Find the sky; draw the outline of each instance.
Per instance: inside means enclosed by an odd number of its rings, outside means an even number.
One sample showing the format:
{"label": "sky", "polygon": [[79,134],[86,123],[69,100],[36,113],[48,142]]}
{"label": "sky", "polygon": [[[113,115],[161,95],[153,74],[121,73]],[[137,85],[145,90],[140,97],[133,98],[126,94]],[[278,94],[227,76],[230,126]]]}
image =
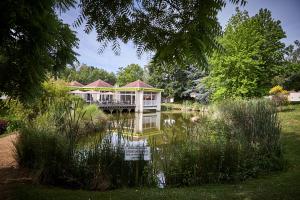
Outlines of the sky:
{"label": "sky", "polygon": [[[65,13],[60,14],[60,17],[65,23],[70,24],[72,29],[77,32],[77,36],[80,40],[79,44],[79,48],[74,51],[80,54],[77,58],[81,64],[88,64],[86,65],[102,68],[110,72],[116,72],[119,67],[125,67],[128,65],[133,63],[138,64],[143,67],[148,64],[151,59],[151,53],[144,53],[141,58],[138,58],[134,45],[130,42],[126,44],[121,44],[121,54],[116,56],[109,46],[108,46],[103,53],[99,54],[98,50],[102,45],[96,41],[96,32],[94,31],[88,34],[83,31],[84,27],[73,28],[72,25],[75,19],[78,17],[79,13],[77,9],[72,9]],[[258,12],[260,8],[268,8],[272,13],[272,17],[277,20],[280,20],[283,29],[286,33],[287,38],[282,40],[288,45],[291,44],[296,40],[300,40],[300,0],[249,0],[245,7],[240,7],[241,10],[246,9],[252,17]],[[228,4],[218,15],[219,22],[223,28],[226,25],[229,19],[235,12],[236,5]]]}

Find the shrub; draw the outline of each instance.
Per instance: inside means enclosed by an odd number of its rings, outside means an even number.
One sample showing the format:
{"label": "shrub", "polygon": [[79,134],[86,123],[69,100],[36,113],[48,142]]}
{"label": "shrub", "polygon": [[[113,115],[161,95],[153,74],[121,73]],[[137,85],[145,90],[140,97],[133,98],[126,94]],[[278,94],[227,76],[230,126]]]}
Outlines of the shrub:
{"label": "shrub", "polygon": [[277,170],[282,169],[284,162],[281,147],[280,136],[281,132],[281,128],[275,104],[267,100],[251,100],[249,101],[243,101],[227,102],[221,105],[221,108],[224,118],[227,119],[232,129],[232,135],[240,140],[245,147],[248,152],[253,152],[253,154],[247,155],[250,160],[253,159],[255,160],[259,170]]}
{"label": "shrub", "polygon": [[32,126],[32,127],[23,128],[18,141],[15,145],[16,149],[17,160],[20,166],[31,169],[36,172],[39,182],[48,184],[59,185],[66,187],[79,188],[94,190],[104,190],[128,186],[154,185],[150,175],[152,172],[149,162],[141,160],[137,161],[124,161],[124,148],[120,145],[113,147],[110,138],[95,140],[93,145],[83,146],[73,145],[71,138],[64,135],[58,134]]}
{"label": "shrub", "polygon": [[81,108],[76,112],[79,112],[84,113],[82,121],[82,129],[87,133],[94,133],[102,131],[105,129],[106,125],[105,123],[107,122],[108,118],[104,113],[104,112],[97,107],[98,106],[93,104],[91,105],[86,105]]}
{"label": "shrub", "polygon": [[[155,153],[159,159],[153,164],[163,172],[167,186],[196,185],[210,183],[219,183],[244,180],[256,176],[261,173],[283,169],[285,165],[285,161],[282,154],[280,139],[280,134],[281,130],[277,115],[276,108],[272,102],[263,100],[259,100],[241,101],[229,101],[218,105],[219,109],[219,113],[218,118],[212,118],[209,116],[204,116],[196,123],[182,127],[180,134],[184,136],[179,143],[178,138],[172,136],[168,144],[161,146]],[[168,133],[164,133],[165,138]]]}
{"label": "shrub", "polygon": [[72,186],[76,185],[74,180],[70,171],[73,168],[74,164],[72,157],[73,150],[70,141],[63,135],[58,134],[46,128],[42,128],[33,126],[26,126],[21,129],[17,143],[15,143],[16,155],[16,159],[21,167],[30,168],[35,175],[38,182],[56,185],[68,186],[72,185]]}
{"label": "shrub", "polygon": [[[152,173],[151,167],[149,162],[144,160],[132,161],[124,161],[124,146],[119,142],[113,146],[112,145],[111,135],[108,135],[108,137],[103,139],[104,140],[95,141],[93,145],[88,148],[77,151],[77,159],[79,166],[79,171],[78,176],[80,176],[80,181],[86,189],[98,190],[102,190],[118,188],[126,186],[128,187],[137,186],[153,185],[155,181],[151,178],[153,174]],[[122,135],[118,139],[123,140]]]}
{"label": "shrub", "polygon": [[6,132],[8,125],[8,121],[6,120],[0,119],[0,135]]}
{"label": "shrub", "polygon": [[288,103],[288,99],[287,94],[288,96],[288,91],[284,90],[282,86],[276,85],[278,86],[274,86],[269,92],[270,95],[272,95],[272,100],[275,104],[277,106],[282,106],[287,104]]}
{"label": "shrub", "polygon": [[[20,165],[33,169],[38,172],[40,182],[44,183],[96,190],[102,190],[118,188],[126,186],[144,186],[153,185],[158,182],[157,174],[163,174],[167,186],[197,185],[209,183],[220,183],[244,180],[251,177],[255,177],[261,173],[278,170],[282,170],[285,164],[282,153],[280,138],[281,129],[274,103],[264,100],[253,100],[249,101],[239,100],[220,103],[209,112],[202,114],[197,122],[191,122],[191,117],[187,112],[181,119],[176,119],[180,124],[180,130],[175,126],[168,126],[162,134],[163,142],[152,148],[152,161],[124,161],[124,146],[129,136],[124,136],[122,131],[128,131],[128,119],[120,119],[121,115],[117,115],[117,121],[113,121],[110,125],[114,133],[109,130],[96,135],[92,143],[81,143],[80,136],[86,134],[82,124],[89,123],[95,124],[94,120],[100,114],[96,106],[88,106],[81,109],[74,101],[71,107],[67,104],[59,104],[41,115],[21,129],[20,138],[16,146],[18,161]],[[149,139],[149,143],[157,144],[155,140]]]}

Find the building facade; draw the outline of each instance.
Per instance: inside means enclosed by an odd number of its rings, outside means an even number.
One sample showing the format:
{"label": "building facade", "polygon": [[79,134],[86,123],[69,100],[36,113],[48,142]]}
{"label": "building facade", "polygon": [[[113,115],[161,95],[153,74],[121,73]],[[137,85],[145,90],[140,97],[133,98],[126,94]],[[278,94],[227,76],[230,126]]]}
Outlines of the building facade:
{"label": "building facade", "polygon": [[110,111],[119,109],[120,111],[125,109],[129,110],[133,110],[136,112],[143,112],[147,110],[161,111],[161,95],[162,89],[155,88],[150,85],[143,82],[139,80],[132,82],[122,87],[113,86],[101,80],[98,80],[87,85],[83,85],[77,82],[70,82],[69,86],[71,90],[70,93],[81,97],[88,103],[93,103],[98,105],[101,109]]}

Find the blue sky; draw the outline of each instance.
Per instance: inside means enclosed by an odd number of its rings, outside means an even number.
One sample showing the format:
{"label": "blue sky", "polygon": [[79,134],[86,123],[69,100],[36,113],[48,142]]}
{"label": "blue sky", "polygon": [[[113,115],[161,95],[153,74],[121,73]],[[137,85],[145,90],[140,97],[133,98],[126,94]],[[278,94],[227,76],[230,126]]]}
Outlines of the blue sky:
{"label": "blue sky", "polygon": [[[89,34],[84,33],[82,26],[78,28],[72,28],[77,32],[77,36],[80,40],[79,44],[79,48],[75,51],[81,55],[78,58],[79,62],[89,65],[103,68],[106,70],[116,72],[119,67],[124,67],[132,63],[136,63],[142,66],[146,65],[151,60],[151,53],[146,53],[140,58],[137,57],[136,50],[132,43],[125,44],[121,44],[121,55],[115,55],[109,46],[106,49],[102,54],[97,53],[100,45],[96,40],[96,34],[94,31]],[[283,40],[286,44],[291,44],[296,39],[300,40],[300,0],[248,0],[247,6],[240,8],[248,10],[248,11],[251,16],[257,13],[261,7],[271,10],[273,18],[281,21],[283,29],[286,31],[287,38]],[[235,6],[228,4],[219,14],[218,16],[220,24],[224,27],[230,18],[235,12]],[[65,13],[61,14],[60,16],[65,23],[72,24],[78,15],[78,10],[73,9]]]}

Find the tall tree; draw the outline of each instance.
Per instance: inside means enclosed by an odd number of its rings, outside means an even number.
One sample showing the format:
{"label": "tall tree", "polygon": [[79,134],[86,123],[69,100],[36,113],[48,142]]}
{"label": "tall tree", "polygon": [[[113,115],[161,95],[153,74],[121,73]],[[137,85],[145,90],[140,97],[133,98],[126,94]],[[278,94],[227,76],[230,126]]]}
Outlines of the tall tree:
{"label": "tall tree", "polygon": [[144,71],[139,65],[135,64],[131,64],[123,68],[121,67],[117,73],[117,83],[119,86],[123,86],[130,82],[136,81],[137,80],[141,80],[143,79]]}
{"label": "tall tree", "polygon": [[58,18],[55,11],[57,9],[63,11],[74,5],[75,0],[42,0],[38,1],[26,0],[2,0],[0,3],[0,22],[1,26],[0,31],[0,92],[13,97],[20,97],[21,101],[33,96],[40,90],[42,81],[46,78],[47,73],[55,73],[64,68],[68,64],[72,64],[76,59],[76,54],[72,49],[77,46],[77,39],[74,33],[70,30],[69,26],[63,23]]}
{"label": "tall tree", "polygon": [[[218,12],[226,5],[226,0],[137,0],[115,1],[80,0],[81,15],[78,19],[75,24],[79,25],[86,19],[85,31],[88,33],[95,29],[97,33],[97,40],[104,45],[99,50],[103,50],[108,44],[112,44],[112,49],[118,54],[120,51],[119,41],[127,43],[130,39],[137,47],[137,52],[139,56],[145,51],[155,52],[154,61],[157,62],[179,63],[192,64],[197,66],[206,64],[206,56],[210,54],[214,48],[218,47],[215,37],[221,35],[221,28],[218,22],[217,17]],[[245,4],[246,0],[228,0],[230,2],[236,4],[240,3]]]}
{"label": "tall tree", "polygon": [[300,89],[300,43],[297,39],[294,43],[294,45],[289,45],[286,49],[285,67],[283,76],[282,74],[281,76],[282,84],[286,89],[290,90],[294,90],[299,91]]}
{"label": "tall tree", "polygon": [[186,82],[185,90],[181,93],[181,97],[184,98],[191,98],[191,97],[198,102],[204,104],[208,104],[210,100],[211,90],[208,89],[203,82],[203,81],[208,75],[208,73],[204,70],[199,70],[199,68],[193,66],[189,66],[187,70],[183,70],[186,75]]}
{"label": "tall tree", "polygon": [[202,79],[207,75],[205,71],[200,70],[196,67],[192,66],[183,67],[179,66],[174,67],[174,66],[163,65],[158,65],[152,63],[152,64],[148,65],[146,69],[148,75],[147,82],[151,85],[155,86],[155,87],[164,89],[163,95],[167,97],[174,97],[176,101],[187,99],[191,99],[191,94],[193,93],[195,99],[201,103],[208,103],[210,92],[202,83]]}
{"label": "tall tree", "polygon": [[66,70],[61,73],[60,77],[65,80],[70,82],[75,80],[78,81],[83,84],[87,84],[97,80],[100,79],[113,85],[116,83],[116,77],[114,73],[112,72],[108,72],[105,70],[104,69],[91,66],[86,66],[88,65],[84,64],[80,66],[79,69],[75,69],[74,67],[66,68]]}
{"label": "tall tree", "polygon": [[284,49],[284,45],[280,40],[286,36],[281,26],[279,21],[272,19],[270,10],[261,9],[258,14],[250,18],[246,11],[242,12],[238,10],[237,11],[236,15],[231,18],[225,30],[224,34],[219,40],[224,50],[220,52],[215,52],[210,61],[211,68],[210,75],[206,80],[206,84],[212,89],[214,90],[213,97],[214,100],[220,100],[226,98],[238,98],[257,97],[265,95],[271,86],[271,79],[281,73],[283,65]]}

